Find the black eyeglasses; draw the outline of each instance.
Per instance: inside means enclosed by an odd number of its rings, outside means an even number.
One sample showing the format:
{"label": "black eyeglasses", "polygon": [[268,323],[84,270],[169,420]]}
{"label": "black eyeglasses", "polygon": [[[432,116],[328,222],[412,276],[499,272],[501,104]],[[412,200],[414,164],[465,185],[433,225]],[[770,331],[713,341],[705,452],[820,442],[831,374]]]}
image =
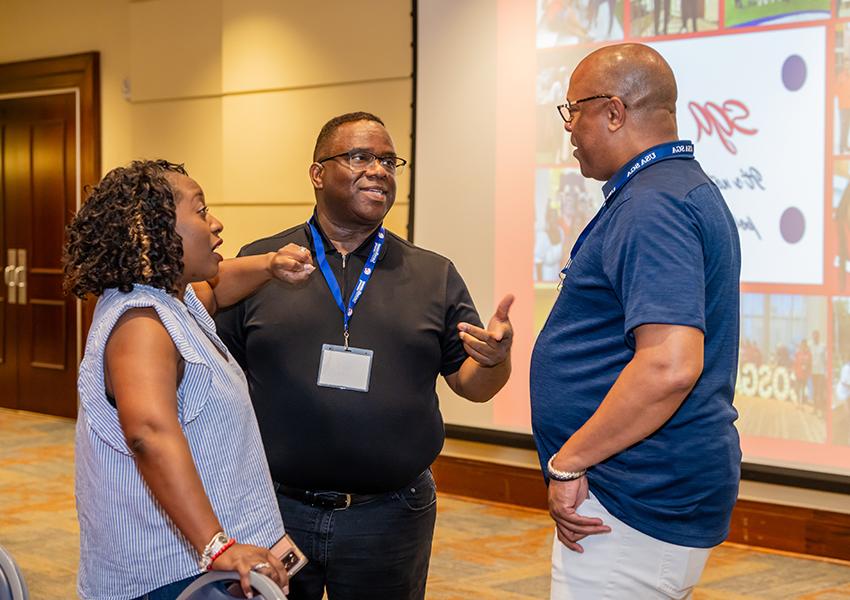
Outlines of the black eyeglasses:
{"label": "black eyeglasses", "polygon": [[386,172],[392,175],[396,175],[400,174],[407,163],[405,159],[392,155],[378,156],[368,151],[356,149],[350,151],[321,159],[316,162],[323,163],[327,161],[345,157],[347,165],[353,172],[361,172],[366,170],[372,166],[376,159]]}
{"label": "black eyeglasses", "polygon": [[578,105],[585,102],[597,99],[611,99],[615,97],[612,95],[603,94],[586,97],[572,102],[567,99],[566,104],[557,105],[556,107],[560,115],[566,124],[570,124],[573,119],[573,113],[578,111]]}

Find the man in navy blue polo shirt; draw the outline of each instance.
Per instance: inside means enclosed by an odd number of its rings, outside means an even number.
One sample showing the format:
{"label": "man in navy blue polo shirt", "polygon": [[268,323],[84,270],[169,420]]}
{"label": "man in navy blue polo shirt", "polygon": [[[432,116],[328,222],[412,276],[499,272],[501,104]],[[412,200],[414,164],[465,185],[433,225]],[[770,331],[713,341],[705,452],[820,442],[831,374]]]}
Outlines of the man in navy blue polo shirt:
{"label": "man in navy blue polo shirt", "polygon": [[540,460],[549,484],[549,507],[557,529],[553,552],[552,598],[685,598],[698,580],[711,549],[726,538],[738,487],[741,455],[732,403],[738,354],[740,247],[735,222],[721,195],[693,157],[693,143],[678,139],[675,112],[677,88],[670,66],[654,49],[638,44],[621,44],[596,50],[579,64],[570,80],[566,104],[559,106],[583,175],[604,182],[605,203],[574,245],[558,298],[536,343],[531,366],[532,424]]}

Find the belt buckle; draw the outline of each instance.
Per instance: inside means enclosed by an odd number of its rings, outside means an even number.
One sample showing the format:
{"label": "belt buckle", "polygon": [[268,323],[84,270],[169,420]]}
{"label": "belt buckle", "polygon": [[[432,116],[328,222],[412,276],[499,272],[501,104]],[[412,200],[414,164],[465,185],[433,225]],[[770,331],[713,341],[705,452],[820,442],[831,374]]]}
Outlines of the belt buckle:
{"label": "belt buckle", "polygon": [[352,501],[352,497],[350,493],[345,493],[344,496],[345,502],[344,506],[340,507],[339,510],[344,510],[350,507]]}

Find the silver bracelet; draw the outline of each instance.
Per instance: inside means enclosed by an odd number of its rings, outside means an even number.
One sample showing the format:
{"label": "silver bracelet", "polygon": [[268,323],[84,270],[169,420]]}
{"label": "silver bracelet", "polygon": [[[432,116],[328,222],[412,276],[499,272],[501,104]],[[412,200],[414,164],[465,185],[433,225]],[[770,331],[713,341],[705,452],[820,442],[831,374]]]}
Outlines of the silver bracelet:
{"label": "silver bracelet", "polygon": [[572,472],[566,471],[560,471],[553,466],[553,461],[556,455],[554,453],[550,458],[547,464],[547,471],[548,477],[552,480],[563,482],[577,480],[586,474],[586,469],[579,471]]}

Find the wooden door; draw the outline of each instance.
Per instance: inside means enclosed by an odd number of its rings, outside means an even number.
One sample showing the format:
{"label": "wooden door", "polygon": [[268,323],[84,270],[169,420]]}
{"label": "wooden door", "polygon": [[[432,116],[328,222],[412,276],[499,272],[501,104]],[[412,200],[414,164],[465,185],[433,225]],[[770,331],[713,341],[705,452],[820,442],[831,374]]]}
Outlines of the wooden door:
{"label": "wooden door", "polygon": [[70,417],[76,416],[77,302],[62,295],[62,250],[65,226],[76,209],[76,98],[73,92],[32,97],[0,100],[0,149],[0,212],[4,233],[0,241],[0,257],[4,262],[4,288],[0,323],[3,328],[0,373],[3,406]]}

